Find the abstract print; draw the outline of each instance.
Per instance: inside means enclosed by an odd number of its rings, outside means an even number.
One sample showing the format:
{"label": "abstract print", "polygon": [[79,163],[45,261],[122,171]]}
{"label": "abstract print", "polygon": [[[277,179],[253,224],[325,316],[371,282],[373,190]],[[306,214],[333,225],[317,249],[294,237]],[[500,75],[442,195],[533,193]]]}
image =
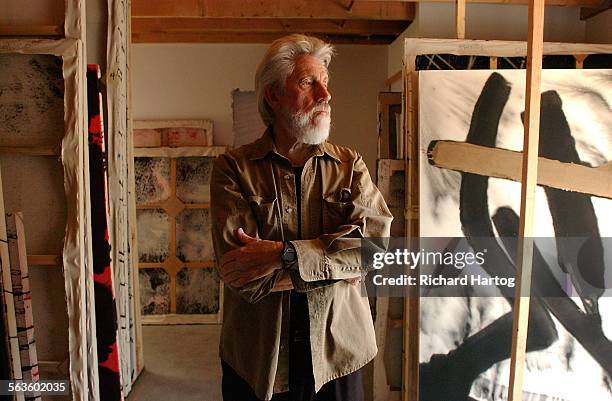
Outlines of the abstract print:
{"label": "abstract print", "polygon": [[99,66],[90,64],[87,69],[88,93],[88,115],[90,188],[93,262],[97,345],[100,399],[109,401],[123,400],[117,340],[118,323],[111,263],[107,206],[106,198],[107,190],[105,164],[104,134],[101,111],[101,94],[99,86],[100,72]]}
{"label": "abstract print", "polygon": [[[534,254],[534,281],[527,346],[524,399],[551,400],[609,400],[612,395],[610,376],[612,372],[612,314],[610,298],[601,295],[609,278],[603,266],[610,266],[609,238],[612,232],[609,225],[612,201],[583,194],[538,186],[535,207],[535,236],[552,238],[557,245],[554,254],[540,247],[537,239]],[[480,267],[490,276],[515,277],[516,242],[508,239],[517,236],[521,184],[481,174],[462,173],[434,166],[428,158],[437,141],[455,141],[492,148],[522,151],[525,71],[481,71],[429,71],[419,73],[420,207],[420,236],[439,237],[465,237],[475,251],[483,249],[482,237],[498,237],[498,246],[488,249],[488,258],[496,263],[485,263]],[[502,287],[497,297],[470,297],[469,287],[465,298],[435,297],[435,289],[421,300],[420,367],[421,401],[507,399],[512,325],[512,291]],[[612,76],[609,70],[547,70],[543,72],[539,157],[598,168],[612,159]],[[563,246],[562,237],[588,238],[580,251]],[[596,286],[601,291],[585,291],[578,277]],[[566,296],[563,289],[572,286],[573,297]],[[482,171],[491,170],[492,166],[485,163]]]}

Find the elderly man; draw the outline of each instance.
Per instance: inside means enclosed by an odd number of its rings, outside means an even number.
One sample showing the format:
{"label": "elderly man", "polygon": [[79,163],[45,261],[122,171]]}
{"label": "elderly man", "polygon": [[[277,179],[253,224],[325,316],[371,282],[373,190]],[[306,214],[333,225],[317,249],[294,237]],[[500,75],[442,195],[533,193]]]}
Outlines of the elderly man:
{"label": "elderly man", "polygon": [[318,39],[301,35],[292,35],[274,41],[257,69],[255,84],[260,113],[268,128],[258,140],[222,155],[216,160],[211,177],[211,208],[213,241],[220,275],[225,284],[224,313],[220,350],[223,373],[222,392],[225,401],[287,400],[296,401],[361,401],[363,397],[360,369],[374,357],[377,351],[373,326],[367,297],[363,296],[358,283],[362,273],[360,247],[362,237],[388,237],[392,217],[380,193],[372,182],[362,157],[353,150],[326,142],[330,127],[330,112],[327,68],[334,48]]}

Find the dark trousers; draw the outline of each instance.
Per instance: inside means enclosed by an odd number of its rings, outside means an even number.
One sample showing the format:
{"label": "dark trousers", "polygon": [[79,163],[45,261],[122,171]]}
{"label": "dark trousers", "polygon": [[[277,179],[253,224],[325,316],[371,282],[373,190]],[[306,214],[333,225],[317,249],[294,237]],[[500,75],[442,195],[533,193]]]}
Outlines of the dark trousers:
{"label": "dark trousers", "polygon": [[[361,370],[328,382],[315,395],[314,388],[314,380],[312,372],[312,360],[310,347],[308,320],[308,308],[305,294],[292,293],[290,313],[291,317],[290,329],[289,370],[289,392],[274,394],[272,401],[363,401],[364,397]],[[222,392],[224,401],[261,401],[255,395],[249,384],[245,381],[227,364],[222,359]]]}

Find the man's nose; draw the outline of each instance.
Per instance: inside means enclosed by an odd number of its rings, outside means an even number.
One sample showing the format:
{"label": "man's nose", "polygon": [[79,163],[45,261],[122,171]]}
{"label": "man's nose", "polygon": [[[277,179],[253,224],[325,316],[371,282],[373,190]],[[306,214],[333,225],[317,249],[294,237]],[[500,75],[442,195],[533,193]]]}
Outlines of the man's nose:
{"label": "man's nose", "polygon": [[316,101],[319,102],[329,102],[331,99],[331,95],[327,87],[321,83],[317,83],[316,87],[317,87],[316,97]]}

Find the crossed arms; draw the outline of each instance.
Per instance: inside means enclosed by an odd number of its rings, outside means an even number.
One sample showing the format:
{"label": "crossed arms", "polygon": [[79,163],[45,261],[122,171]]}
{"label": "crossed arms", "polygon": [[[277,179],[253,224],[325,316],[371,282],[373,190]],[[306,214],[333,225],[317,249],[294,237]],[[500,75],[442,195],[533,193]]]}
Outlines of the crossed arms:
{"label": "crossed arms", "polygon": [[[297,252],[297,270],[283,270],[280,257],[283,247],[283,242],[257,238],[257,221],[243,193],[240,178],[246,175],[239,170],[236,160],[230,155],[226,154],[216,158],[211,178],[211,210],[213,243],[218,262],[219,273],[224,282],[237,291],[249,302],[255,302],[271,292],[293,289],[304,292],[343,280],[354,282],[363,274],[360,258],[361,239],[365,237],[388,237],[392,217],[381,194],[372,182],[364,162],[360,156],[353,161],[351,183],[351,198],[348,205],[346,221],[339,225],[333,233],[324,233],[316,238],[291,241]],[[255,232],[255,236],[246,234]]]}

